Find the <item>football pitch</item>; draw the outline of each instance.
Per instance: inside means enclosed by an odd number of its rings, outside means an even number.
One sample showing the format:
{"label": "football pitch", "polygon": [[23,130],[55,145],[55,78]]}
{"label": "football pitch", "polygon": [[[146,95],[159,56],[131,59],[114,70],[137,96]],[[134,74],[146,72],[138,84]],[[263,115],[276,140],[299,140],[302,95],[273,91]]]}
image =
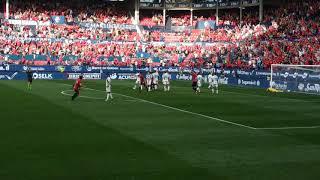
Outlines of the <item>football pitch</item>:
{"label": "football pitch", "polygon": [[105,81],[84,81],[85,88],[81,89],[81,96],[74,101],[70,100],[73,81],[45,81],[35,80],[32,91],[26,90],[26,81],[0,81],[0,180],[7,180],[192,180],[234,179],[238,180],[279,179],[283,180],[320,179],[320,96],[293,94],[269,94],[263,89],[222,86],[218,95],[211,95],[206,86],[202,88],[202,93],[197,95],[192,92],[190,82],[172,82],[171,92],[156,91],[147,93],[133,90],[133,81],[112,81],[112,88],[114,99],[105,103]]}

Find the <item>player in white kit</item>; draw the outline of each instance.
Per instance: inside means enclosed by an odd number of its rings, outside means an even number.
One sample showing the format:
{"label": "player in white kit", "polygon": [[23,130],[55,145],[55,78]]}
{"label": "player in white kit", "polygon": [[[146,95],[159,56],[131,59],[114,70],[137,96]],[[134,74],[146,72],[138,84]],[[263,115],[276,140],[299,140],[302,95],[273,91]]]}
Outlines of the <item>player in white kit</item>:
{"label": "player in white kit", "polygon": [[201,90],[200,89],[202,86],[203,76],[199,73],[197,76],[197,87],[196,92],[199,93],[200,93]]}
{"label": "player in white kit", "polygon": [[213,75],[213,73],[212,73],[208,75],[208,85],[209,83],[208,89],[211,89],[212,85]]}
{"label": "player in white kit", "polygon": [[209,83],[209,87],[211,90],[214,95],[214,93],[218,94],[218,76],[214,73],[213,73],[209,75],[208,78]]}
{"label": "player in white kit", "polygon": [[165,72],[162,76],[162,82],[164,86],[164,91],[170,91],[170,78],[171,80],[170,76],[171,77],[169,73],[167,72],[169,71]]}
{"label": "player in white kit", "polygon": [[152,85],[153,83],[153,87],[156,91],[158,89],[158,85],[159,75],[158,71],[156,71],[151,75],[153,76],[153,80]]}
{"label": "player in white kit", "polygon": [[152,79],[153,78],[152,73],[151,75],[149,71],[146,76],[147,91],[150,92],[151,91]]}
{"label": "player in white kit", "polygon": [[133,88],[134,90],[138,87],[140,87],[140,73],[136,73],[135,76],[136,79],[135,84]]}
{"label": "player in white kit", "polygon": [[108,101],[110,97],[112,100],[113,98],[111,91],[111,79],[109,76],[106,80],[106,97],[105,101]]}

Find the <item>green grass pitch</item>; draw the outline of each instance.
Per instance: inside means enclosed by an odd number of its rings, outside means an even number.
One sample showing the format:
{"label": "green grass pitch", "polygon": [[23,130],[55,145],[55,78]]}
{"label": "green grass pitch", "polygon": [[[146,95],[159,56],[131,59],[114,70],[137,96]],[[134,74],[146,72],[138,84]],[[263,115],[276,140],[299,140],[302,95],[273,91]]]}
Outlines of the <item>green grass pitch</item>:
{"label": "green grass pitch", "polygon": [[203,92],[198,96],[191,91],[190,82],[173,82],[171,92],[167,93],[161,91],[146,93],[132,90],[133,81],[113,81],[114,101],[104,102],[105,81],[85,81],[86,88],[82,88],[81,97],[72,102],[68,94],[72,93],[70,85],[75,81],[39,81],[35,80],[32,91],[26,90],[26,81],[0,81],[0,180],[7,180],[200,180],[221,180],[225,179],[246,180],[273,180],[278,179],[283,180],[320,179],[320,96],[293,94],[269,94],[262,89],[221,86],[219,95],[211,95],[206,87],[202,88]]}

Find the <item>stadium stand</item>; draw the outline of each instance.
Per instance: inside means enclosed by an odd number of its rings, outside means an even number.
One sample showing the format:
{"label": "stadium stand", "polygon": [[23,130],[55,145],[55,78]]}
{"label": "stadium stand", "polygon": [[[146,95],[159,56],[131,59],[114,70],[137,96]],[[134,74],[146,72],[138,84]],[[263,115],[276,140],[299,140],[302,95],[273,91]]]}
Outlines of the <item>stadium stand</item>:
{"label": "stadium stand", "polygon": [[[1,43],[0,41],[1,60],[17,64],[35,64],[39,65],[70,64],[80,65],[84,64],[101,65],[136,66],[153,65],[174,66],[216,66],[246,68],[269,68],[272,63],[295,64],[320,64],[320,2],[316,0],[308,0],[306,1],[295,1],[278,8],[265,9],[265,16],[261,23],[257,17],[257,10],[252,9],[245,13],[241,23],[233,11],[223,11],[219,18],[219,22],[216,28],[207,27],[203,29],[185,29],[181,31],[167,31],[162,29],[152,28],[163,25],[163,15],[155,13],[140,17],[140,26],[133,25],[133,19],[125,10],[112,7],[99,6],[71,8],[65,3],[53,4],[45,7],[40,3],[27,3],[23,1],[15,1],[10,16],[10,20],[25,20],[44,23],[51,21],[52,16],[64,16],[66,23],[62,24],[38,25],[36,27],[27,25],[23,26],[18,26],[5,21],[1,24],[0,33]],[[173,26],[191,26],[190,15],[182,13],[178,13],[171,17]],[[192,23],[193,28],[200,21],[215,21],[216,17],[209,13],[208,16],[194,16]],[[109,25],[118,25],[107,29],[100,26],[84,27],[80,23],[103,23]],[[131,25],[130,28],[121,28],[121,25]]]}

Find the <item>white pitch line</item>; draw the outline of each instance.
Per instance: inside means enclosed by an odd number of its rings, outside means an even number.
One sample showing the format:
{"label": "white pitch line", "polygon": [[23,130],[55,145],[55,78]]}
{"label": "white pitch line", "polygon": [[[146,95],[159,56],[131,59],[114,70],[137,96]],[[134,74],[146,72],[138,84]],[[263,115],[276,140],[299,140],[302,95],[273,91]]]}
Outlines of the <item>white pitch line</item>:
{"label": "white pitch line", "polygon": [[[233,125],[241,127],[243,127],[254,130],[277,130],[296,129],[311,129],[320,128],[320,126],[315,126],[297,127],[277,127],[271,128],[273,127],[267,128],[257,128],[241,124],[236,123],[229,121],[213,117],[197,113],[192,112],[177,108],[161,104],[134,97],[117,93],[112,93],[117,95],[143,102],[159,106],[174,110],[182,112],[189,114],[195,115],[209,119]],[[86,89],[101,92],[105,92],[105,91],[89,88],[84,87],[84,89]],[[62,85],[66,85],[70,86],[69,84],[64,84]]]}
{"label": "white pitch line", "polygon": [[302,127],[304,126],[300,127],[296,127],[292,126],[294,127],[277,127],[271,128],[273,127],[267,128],[257,128],[255,129],[262,130],[282,130],[297,129],[313,129],[320,128],[320,126],[308,126]]}
{"label": "white pitch line", "polygon": [[[123,97],[129,98],[140,101],[151,104],[167,108],[168,109],[170,109],[182,112],[189,114],[195,115],[209,119],[210,119],[221,122],[234,125],[236,126],[243,127],[250,129],[256,130],[256,128],[249,126],[248,126],[241,124],[236,123],[221,119],[205,115],[181,109],[169,106],[163,104],[157,103],[150,101],[134,97],[122,94],[116,93],[112,93]],[[86,89],[96,91],[102,92],[106,92],[105,91],[89,88],[83,88]]]}
{"label": "white pitch line", "polygon": [[[99,98],[87,96],[81,96],[83,95],[79,96],[81,98],[94,99],[100,100],[104,100],[106,98]],[[70,91],[72,90],[65,90],[65,91],[61,91],[61,94],[68,96],[73,96],[71,94],[67,94],[66,91]]]}

